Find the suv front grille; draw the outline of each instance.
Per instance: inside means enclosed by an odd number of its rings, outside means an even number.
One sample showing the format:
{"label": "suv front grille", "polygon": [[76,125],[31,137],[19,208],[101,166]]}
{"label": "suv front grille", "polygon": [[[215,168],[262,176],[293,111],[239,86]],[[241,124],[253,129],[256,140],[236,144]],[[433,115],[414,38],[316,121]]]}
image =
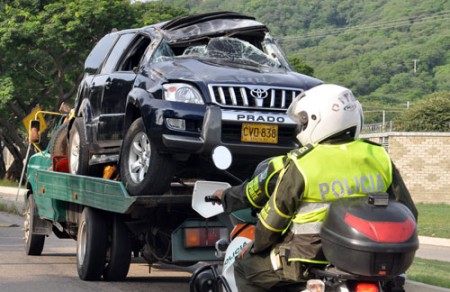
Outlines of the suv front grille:
{"label": "suv front grille", "polygon": [[208,85],[213,104],[215,103],[222,107],[239,108],[245,108],[247,109],[252,108],[257,109],[280,110],[284,111],[288,108],[292,101],[302,90],[295,88],[283,88],[267,86],[249,85],[215,84]]}

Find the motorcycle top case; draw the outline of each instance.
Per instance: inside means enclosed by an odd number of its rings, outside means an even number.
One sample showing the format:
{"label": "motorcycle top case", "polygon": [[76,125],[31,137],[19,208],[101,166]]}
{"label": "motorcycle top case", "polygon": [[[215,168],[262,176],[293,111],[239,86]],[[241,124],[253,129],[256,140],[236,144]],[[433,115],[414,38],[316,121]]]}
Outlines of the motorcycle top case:
{"label": "motorcycle top case", "polygon": [[397,202],[390,202],[386,205],[381,206],[369,204],[367,198],[359,198],[355,199],[345,199],[333,202],[331,205],[321,230],[322,246],[325,257],[337,268],[352,274],[367,276],[375,276],[386,277],[399,275],[405,272],[413,262],[415,252],[419,246],[416,221],[410,210],[402,204]]}

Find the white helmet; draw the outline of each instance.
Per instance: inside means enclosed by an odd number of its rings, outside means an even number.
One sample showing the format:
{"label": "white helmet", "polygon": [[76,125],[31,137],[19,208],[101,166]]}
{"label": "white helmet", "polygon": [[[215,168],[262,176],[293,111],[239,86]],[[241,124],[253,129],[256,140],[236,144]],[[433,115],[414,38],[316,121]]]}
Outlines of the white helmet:
{"label": "white helmet", "polygon": [[363,113],[361,105],[356,99],[350,90],[341,86],[330,84],[322,84],[306,91],[302,93],[294,99],[287,111],[288,116],[299,125],[300,131],[297,138],[302,145],[313,144],[319,143],[327,138],[344,131],[348,129],[354,128],[352,134],[355,139],[358,139],[363,123]]}

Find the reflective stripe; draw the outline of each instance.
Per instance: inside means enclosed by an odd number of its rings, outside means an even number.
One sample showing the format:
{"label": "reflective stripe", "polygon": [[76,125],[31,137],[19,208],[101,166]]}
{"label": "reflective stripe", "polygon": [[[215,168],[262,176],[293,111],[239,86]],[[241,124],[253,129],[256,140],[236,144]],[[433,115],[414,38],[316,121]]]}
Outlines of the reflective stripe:
{"label": "reflective stripe", "polygon": [[277,229],[270,226],[263,220],[261,219],[263,218],[258,218],[260,219],[259,222],[261,222],[264,227],[269,230],[273,232],[275,232],[279,233],[283,232],[284,229]]}
{"label": "reflective stripe", "polygon": [[324,221],[326,215],[329,208],[330,203],[306,203],[308,204],[304,209],[300,207],[292,221],[298,224],[302,224],[312,222],[320,222]]}
{"label": "reflective stripe", "polygon": [[273,231],[280,232],[280,231],[284,231],[291,221],[291,217],[287,218],[278,215],[273,207],[273,202],[274,201],[270,200],[261,211],[259,214],[259,220],[263,223],[265,227]]}
{"label": "reflective stripe", "polygon": [[331,202],[318,203],[302,202],[301,205],[298,210],[297,213],[306,213],[316,211],[323,208],[327,208],[330,206]]}
{"label": "reflective stripe", "polygon": [[273,206],[276,212],[280,217],[292,219],[292,215],[288,215],[283,213],[282,211],[278,209],[276,202],[276,196],[278,192],[278,187],[287,169],[288,168],[283,168],[280,174],[279,179],[274,191],[273,198],[274,206]]}
{"label": "reflective stripe", "polygon": [[315,260],[300,258],[289,258],[289,262],[297,261],[301,262],[317,264],[328,264],[331,262],[325,261]]}
{"label": "reflective stripe", "polygon": [[311,222],[309,223],[302,223],[304,224],[293,223],[290,228],[290,231],[294,233],[295,234],[318,234],[322,225],[322,222]]}

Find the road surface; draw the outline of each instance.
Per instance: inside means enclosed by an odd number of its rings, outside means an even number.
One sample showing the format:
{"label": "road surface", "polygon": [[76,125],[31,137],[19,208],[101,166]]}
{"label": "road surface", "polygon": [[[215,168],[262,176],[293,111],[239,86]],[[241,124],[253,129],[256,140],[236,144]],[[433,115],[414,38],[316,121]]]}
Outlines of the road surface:
{"label": "road surface", "polygon": [[93,291],[117,292],[124,291],[171,291],[189,291],[190,272],[180,271],[169,270],[165,267],[153,268],[150,275],[148,265],[142,262],[132,262],[127,280],[123,282],[107,282],[103,281],[91,282],[82,281],[78,277],[76,266],[76,250],[75,241],[70,239],[58,239],[52,235],[46,239],[43,254],[39,256],[26,256],[24,250],[22,228],[23,221],[21,217],[0,212],[0,292],[37,292],[62,291],[66,292]]}

